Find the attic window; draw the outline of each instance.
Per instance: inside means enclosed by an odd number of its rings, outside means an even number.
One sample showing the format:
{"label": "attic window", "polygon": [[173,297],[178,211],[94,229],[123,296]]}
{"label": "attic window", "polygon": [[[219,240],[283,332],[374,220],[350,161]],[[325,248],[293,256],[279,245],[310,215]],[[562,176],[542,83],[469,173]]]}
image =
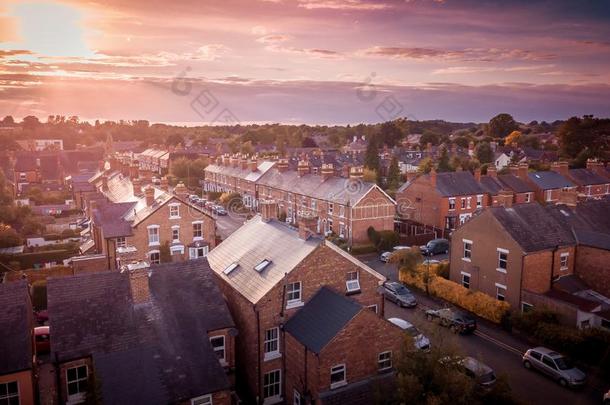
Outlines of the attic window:
{"label": "attic window", "polygon": [[223,273],[226,275],[228,275],[229,274],[239,266],[239,264],[234,262],[235,263],[232,263],[224,269]]}
{"label": "attic window", "polygon": [[560,209],[560,211],[565,217],[569,217],[569,213],[562,209]]}
{"label": "attic window", "polygon": [[267,259],[265,259],[262,261],[254,267],[255,270],[260,273],[261,272],[271,264],[271,260]]}
{"label": "attic window", "polygon": [[539,179],[542,177],[538,174],[535,174],[535,177]]}

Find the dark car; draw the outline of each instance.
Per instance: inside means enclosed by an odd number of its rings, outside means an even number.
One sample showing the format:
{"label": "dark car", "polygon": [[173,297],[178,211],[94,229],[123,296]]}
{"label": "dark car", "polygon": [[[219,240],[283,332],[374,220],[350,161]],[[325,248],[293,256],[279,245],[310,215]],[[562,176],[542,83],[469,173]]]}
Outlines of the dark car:
{"label": "dark car", "polygon": [[427,256],[431,256],[439,254],[448,253],[449,249],[449,241],[446,239],[442,239],[438,238],[440,239],[435,239],[431,240],[425,245],[421,246],[420,249],[423,255]]}
{"label": "dark car", "polygon": [[465,313],[448,308],[435,310],[426,310],[426,318],[431,321],[437,321],[441,326],[448,327],[455,333],[473,333],[476,329],[476,320]]}
{"label": "dark car", "polygon": [[415,307],[417,304],[416,298],[414,296],[405,286],[397,282],[386,282],[384,285],[383,295],[390,301],[393,302],[402,307]]}
{"label": "dark car", "polygon": [[221,206],[215,206],[213,210],[214,212],[215,213],[220,216],[224,216],[228,215],[228,212]]}

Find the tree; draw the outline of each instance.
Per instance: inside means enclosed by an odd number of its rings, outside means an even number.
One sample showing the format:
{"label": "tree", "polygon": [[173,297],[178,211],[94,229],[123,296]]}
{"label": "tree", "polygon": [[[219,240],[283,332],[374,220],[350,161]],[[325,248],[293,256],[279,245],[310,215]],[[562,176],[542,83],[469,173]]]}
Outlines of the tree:
{"label": "tree", "polygon": [[477,146],[475,152],[475,154],[480,163],[489,163],[493,161],[494,155],[493,151],[491,148],[490,144],[487,142],[480,142]]}
{"label": "tree", "polygon": [[512,131],[506,138],[505,141],[505,145],[509,146],[515,144],[517,144],[522,134],[520,131],[514,130],[516,131]]}
{"label": "tree", "polygon": [[304,137],[302,142],[302,146],[305,147],[316,147],[318,146],[314,140],[310,137]]}
{"label": "tree", "polygon": [[443,145],[442,147],[441,145],[441,154],[438,161],[437,167],[437,171],[440,172],[446,172],[453,171],[453,169],[450,164],[449,160],[449,156],[447,148]]}
{"label": "tree", "polygon": [[4,126],[13,126],[15,123],[14,118],[10,115],[3,117],[2,124]]}
{"label": "tree", "polygon": [[172,134],[167,137],[165,142],[168,146],[170,145],[175,146],[179,144],[184,145],[185,144],[183,136],[179,134]]}
{"label": "tree", "polygon": [[432,169],[434,165],[432,159],[430,158],[425,158],[420,161],[420,162],[418,166],[418,172],[422,174],[424,174],[429,173]]}
{"label": "tree", "polygon": [[432,144],[433,145],[437,145],[440,143],[440,139],[441,137],[439,133],[433,132],[429,130],[425,130],[421,137],[420,138],[420,145],[421,149],[425,149],[426,148],[428,143]]}
{"label": "tree", "polygon": [[377,171],[372,169],[364,168],[363,171],[363,181],[372,183],[376,183],[378,177],[377,172]]}
{"label": "tree", "polygon": [[399,127],[395,123],[394,121],[384,122],[381,126],[380,131],[381,143],[388,145],[390,147],[396,146],[402,137],[402,133]]}
{"label": "tree", "polygon": [[518,129],[518,124],[513,118],[510,114],[505,113],[501,113],[492,118],[489,122],[487,129],[489,136],[496,138],[502,138],[507,136],[513,131]]}
{"label": "tree", "polygon": [[401,180],[401,175],[398,163],[398,159],[393,155],[388,171],[388,176],[387,180],[388,188],[392,190],[396,190],[400,186]]}
{"label": "tree", "polygon": [[252,141],[243,142],[240,148],[240,153],[247,155],[253,155],[255,151],[255,149],[252,144]]}
{"label": "tree", "polygon": [[573,117],[560,125],[558,132],[561,147],[560,150],[561,155],[570,158],[575,158],[583,150],[587,148],[592,151],[594,156],[606,160],[609,158],[610,150],[610,119],[598,119],[591,116],[586,116],[582,118]]}
{"label": "tree", "polygon": [[36,116],[31,116],[31,115],[23,118],[22,122],[23,126],[23,129],[28,130],[34,130],[38,129],[41,124],[40,123],[40,122]]}
{"label": "tree", "polygon": [[0,224],[0,248],[12,247],[21,245],[22,241],[18,233],[11,227],[7,225]]}
{"label": "tree", "polygon": [[374,170],[378,171],[380,162],[379,155],[379,150],[376,139],[371,139],[367,147],[365,154],[365,167]]}

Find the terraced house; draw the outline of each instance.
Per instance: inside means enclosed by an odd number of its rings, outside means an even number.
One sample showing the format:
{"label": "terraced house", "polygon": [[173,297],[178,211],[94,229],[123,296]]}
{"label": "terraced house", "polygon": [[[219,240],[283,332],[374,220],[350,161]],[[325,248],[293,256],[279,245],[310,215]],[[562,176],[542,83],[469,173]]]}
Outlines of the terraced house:
{"label": "terraced house", "polygon": [[93,179],[93,183],[99,192],[88,197],[89,210],[92,221],[92,238],[95,244],[95,253],[107,255],[109,269],[118,269],[121,265],[136,261],[145,261],[154,264],[164,261],[178,261],[203,257],[216,245],[215,222],[211,216],[189,203],[187,197],[188,192],[185,186],[180,183],[170,192],[165,178],[160,188],[149,185],[143,187],[140,179],[128,177],[119,172],[101,174]]}
{"label": "terraced house", "polygon": [[[318,365],[310,363],[311,370],[321,377],[319,383],[314,382],[316,394],[360,382],[377,373],[380,353],[390,362],[397,351],[396,342],[401,342],[400,333],[392,335],[383,319],[384,301],[378,290],[385,278],[333,244],[316,235],[313,229],[318,222],[314,215],[301,216],[298,229],[277,219],[278,207],[276,201],[261,201],[261,216],[257,215],[232,234],[208,255],[210,265],[220,281],[220,285],[240,333],[237,339],[238,385],[248,390],[252,401],[262,404],[286,402],[297,403],[314,391],[314,385],[305,387],[295,379],[300,373],[304,363],[289,357],[298,355],[288,348],[287,330],[294,335],[293,346],[308,345],[308,338],[299,332],[309,311],[318,312],[321,305],[331,313],[339,312],[333,320],[324,319],[314,320],[310,333],[325,330],[327,340],[310,347],[308,356],[324,353],[329,339],[349,328],[348,341],[342,349],[366,346],[376,350],[354,352],[349,355],[329,348],[327,360]],[[340,364],[344,365],[341,384],[331,385],[331,368]],[[288,326],[301,311],[306,311],[301,320]],[[392,345],[385,339],[386,335],[394,337]],[[339,309],[349,308],[347,315]],[[323,294],[319,292],[322,287],[328,291]],[[351,319],[362,319],[353,324]],[[288,375],[292,376],[288,386]]]}

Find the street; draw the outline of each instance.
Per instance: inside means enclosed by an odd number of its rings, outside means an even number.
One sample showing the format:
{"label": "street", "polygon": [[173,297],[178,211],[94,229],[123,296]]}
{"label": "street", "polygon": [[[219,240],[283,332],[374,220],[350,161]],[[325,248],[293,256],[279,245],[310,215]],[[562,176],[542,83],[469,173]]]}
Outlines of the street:
{"label": "street", "polygon": [[[557,383],[537,372],[527,370],[522,366],[521,359],[522,354],[529,348],[527,344],[491,323],[477,318],[477,330],[474,335],[455,335],[447,329],[426,320],[424,314],[426,309],[446,307],[439,299],[429,297],[422,293],[411,289],[418,301],[418,305],[415,309],[401,308],[386,300],[385,305],[385,318],[397,317],[407,320],[418,327],[424,334],[430,338],[432,345],[439,344],[447,345],[480,360],[494,369],[497,375],[506,377],[513,391],[515,398],[525,403],[534,404],[559,404],[563,402],[571,404],[598,404],[602,402],[603,393],[607,386],[597,387],[595,382],[590,377],[587,385],[583,389],[577,390],[563,388]],[[394,282],[398,279],[397,268],[396,264],[386,264],[379,261],[376,255],[366,255],[358,258]],[[434,259],[439,259],[440,255]]]}
{"label": "street", "polygon": [[224,240],[232,233],[242,225],[246,220],[246,215],[238,214],[231,212],[227,215],[223,216],[219,216],[213,213],[209,213],[216,219],[216,226],[217,234]]}

